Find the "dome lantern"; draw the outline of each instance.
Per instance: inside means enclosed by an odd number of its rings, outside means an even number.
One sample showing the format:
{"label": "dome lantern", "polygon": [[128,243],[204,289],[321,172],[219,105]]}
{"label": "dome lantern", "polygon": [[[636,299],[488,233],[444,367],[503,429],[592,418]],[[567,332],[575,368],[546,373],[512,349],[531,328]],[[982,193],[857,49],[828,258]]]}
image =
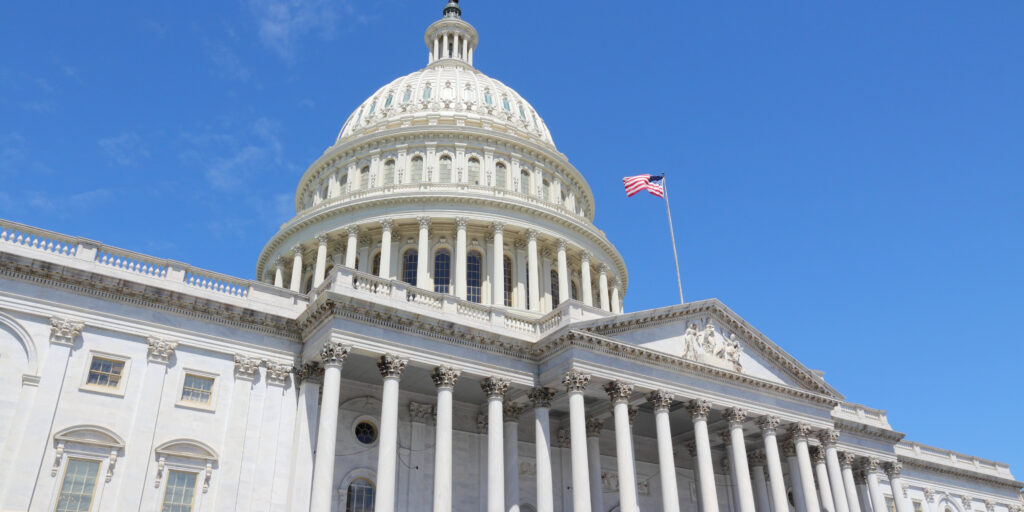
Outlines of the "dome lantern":
{"label": "dome lantern", "polygon": [[475,49],[478,43],[478,36],[474,27],[460,18],[462,12],[457,0],[449,0],[443,11],[443,17],[429,26],[425,35],[425,42],[428,48],[428,65],[441,62],[448,64],[459,64],[472,66]]}

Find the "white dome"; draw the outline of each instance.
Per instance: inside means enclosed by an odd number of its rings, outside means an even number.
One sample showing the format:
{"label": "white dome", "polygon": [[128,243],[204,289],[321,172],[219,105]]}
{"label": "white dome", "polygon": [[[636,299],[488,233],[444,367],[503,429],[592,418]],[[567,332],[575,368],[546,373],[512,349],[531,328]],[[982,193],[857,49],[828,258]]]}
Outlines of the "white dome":
{"label": "white dome", "polygon": [[425,68],[399,78],[379,89],[367,99],[351,114],[338,135],[337,143],[350,136],[368,132],[394,124],[427,124],[440,118],[476,124],[491,123],[505,131],[513,131],[553,147],[554,143],[547,126],[532,106],[513,89],[459,61],[449,59],[436,62]]}

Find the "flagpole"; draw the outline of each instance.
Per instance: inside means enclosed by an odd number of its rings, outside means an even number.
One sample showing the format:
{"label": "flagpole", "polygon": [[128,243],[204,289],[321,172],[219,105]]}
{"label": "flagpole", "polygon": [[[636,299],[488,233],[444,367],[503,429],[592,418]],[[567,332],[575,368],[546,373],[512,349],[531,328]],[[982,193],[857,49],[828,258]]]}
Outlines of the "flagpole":
{"label": "flagpole", "polygon": [[681,282],[681,278],[676,244],[669,202],[667,187],[667,180],[664,173],[662,173],[662,186],[664,191],[666,208],[671,239],[676,272],[679,295],[681,304],[684,303],[684,297]]}

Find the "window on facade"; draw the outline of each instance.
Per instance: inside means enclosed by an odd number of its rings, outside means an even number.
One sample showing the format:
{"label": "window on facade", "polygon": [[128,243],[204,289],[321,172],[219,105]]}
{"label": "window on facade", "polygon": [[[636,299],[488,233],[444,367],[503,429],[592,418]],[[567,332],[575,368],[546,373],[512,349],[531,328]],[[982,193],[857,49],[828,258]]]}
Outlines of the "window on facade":
{"label": "window on facade", "polygon": [[384,167],[384,185],[387,186],[394,185],[395,181],[395,161],[390,159],[385,162]]}
{"label": "window on facade", "polygon": [[324,183],[324,184],[321,189],[320,196],[320,197],[322,201],[327,199],[328,198],[329,190],[329,183]]}
{"label": "window on facade", "polygon": [[384,107],[387,108],[391,106],[393,99],[393,94],[389,94],[386,99]]}
{"label": "window on facade", "polygon": [[120,387],[121,378],[124,370],[125,362],[118,360],[95,356],[91,360],[87,381],[87,385],[112,388],[116,389]]}
{"label": "window on facade", "polygon": [[347,192],[348,182],[348,172],[343,172],[339,178],[339,186],[342,193]]}
{"label": "window on facade", "polygon": [[484,96],[484,100],[487,105],[493,105],[493,98],[490,92],[489,91],[485,91]]}
{"label": "window on facade", "polygon": [[193,510],[197,473],[170,470],[168,474],[166,488],[163,503],[162,512],[190,512]]}
{"label": "window on facade", "polygon": [[578,289],[577,285],[575,281],[571,281],[570,284],[571,299],[574,300],[579,300],[578,296]]}
{"label": "window on facade", "polygon": [[565,205],[567,202],[567,196],[565,191],[561,189],[560,194],[560,204]]}
{"label": "window on facade", "polygon": [[525,194],[529,194],[530,188],[530,175],[529,171],[525,170],[521,170],[519,192]]}
{"label": "window on facade", "polygon": [[498,162],[495,167],[495,186],[500,189],[506,189],[506,168],[505,164]]}
{"label": "window on facade", "polygon": [[404,92],[402,102],[405,103],[409,102],[411,98],[412,90],[407,88]]}
{"label": "window on facade", "polygon": [[422,181],[423,169],[423,158],[417,155],[412,158],[411,165],[411,183],[418,183]]}
{"label": "window on facade", "polygon": [[363,478],[357,478],[348,486],[347,493],[346,512],[373,512],[374,508],[374,504],[375,490],[372,482]]}
{"label": "window on facade", "polygon": [[209,404],[210,402],[214,380],[213,378],[192,374],[186,374],[181,397],[182,401],[192,402],[202,404]]}
{"label": "window on facade", "polygon": [[423,94],[422,98],[425,100],[429,100],[431,97],[432,90],[430,85],[426,85],[423,90]]}
{"label": "window on facade", "polygon": [[[529,310],[531,306],[530,299],[530,288],[528,274],[523,280],[525,291],[525,309]],[[529,271],[527,267],[527,275]]]}
{"label": "window on facade", "polygon": [[550,192],[551,185],[549,181],[545,179],[542,183],[542,198],[546,201],[550,201],[551,197]]}
{"label": "window on facade", "polygon": [[559,277],[557,271],[553,270],[550,273],[550,291],[552,299],[552,307],[556,307],[560,303],[559,288],[559,283],[558,285]]}
{"label": "window on facade", "polygon": [[895,502],[894,502],[893,498],[889,497],[885,497],[887,511],[890,512],[896,512]]}
{"label": "window on facade", "polygon": [[381,253],[377,252],[374,256],[372,260],[371,274],[377,276],[381,275],[380,271],[381,257]]}
{"label": "window on facade", "polygon": [[417,264],[418,254],[416,249],[410,249],[405,252],[403,257],[402,278],[403,281],[411,285],[415,286],[417,279]]}
{"label": "window on facade", "polygon": [[511,308],[513,304],[513,286],[512,265],[512,261],[510,257],[504,255],[503,260],[504,293],[504,305]]}
{"label": "window on facade", "polygon": [[519,106],[519,112],[522,120],[526,121],[527,119],[525,113],[525,112],[522,106]]}
{"label": "window on facade", "polygon": [[371,105],[370,110],[369,108],[368,116],[372,116],[375,110],[376,105],[376,101],[374,101]]}
{"label": "window on facade", "polygon": [[480,161],[476,158],[470,158],[468,161],[468,176],[469,184],[474,185],[480,185]]}
{"label": "window on facade", "polygon": [[923,506],[921,501],[917,500],[913,500],[912,503],[914,512],[923,512]]}
{"label": "window on facade", "polygon": [[452,160],[450,156],[446,155],[442,155],[439,160],[439,180],[443,183],[450,183],[452,180]]}
{"label": "window on facade", "polygon": [[378,435],[378,431],[376,427],[373,423],[366,421],[361,421],[356,426],[354,430],[354,434],[356,438],[360,443],[369,445],[374,443],[377,439]]}
{"label": "window on facade", "polygon": [[481,303],[482,293],[481,295],[482,285],[482,258],[479,252],[473,251],[468,254],[467,259],[466,279],[467,289],[467,300],[477,303]]}
{"label": "window on facade", "polygon": [[86,512],[90,510],[100,465],[99,461],[76,459],[68,459],[67,465],[57,501],[56,512]]}
{"label": "window on facade", "polygon": [[503,106],[504,110],[511,112],[510,102],[507,98],[503,98]]}
{"label": "window on facade", "polygon": [[359,186],[361,189],[365,189],[371,187],[370,180],[370,170],[369,166],[364,166],[360,171],[360,181]]}
{"label": "window on facade", "polygon": [[450,252],[446,249],[440,249],[435,253],[434,264],[434,291],[438,293],[450,293],[450,275],[451,259]]}

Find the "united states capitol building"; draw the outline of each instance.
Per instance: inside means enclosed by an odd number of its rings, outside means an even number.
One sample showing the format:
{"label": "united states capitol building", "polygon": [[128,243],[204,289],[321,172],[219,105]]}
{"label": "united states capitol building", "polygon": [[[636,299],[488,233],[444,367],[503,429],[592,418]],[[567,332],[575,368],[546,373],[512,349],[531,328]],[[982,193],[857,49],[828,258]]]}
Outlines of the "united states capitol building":
{"label": "united states capitol building", "polygon": [[1021,486],[1006,464],[918,443],[892,428],[884,411],[853,403],[720,301],[704,300],[633,313],[622,310],[629,283],[626,263],[594,221],[596,205],[586,179],[557,148],[543,119],[521,95],[473,67],[478,35],[452,0],[425,33],[427,66],[381,87],[352,112],[332,145],[299,178],[294,214],[257,254],[253,281],[7,221],[0,221],[0,445],[0,511],[40,511],[637,512],[1022,512]]}

